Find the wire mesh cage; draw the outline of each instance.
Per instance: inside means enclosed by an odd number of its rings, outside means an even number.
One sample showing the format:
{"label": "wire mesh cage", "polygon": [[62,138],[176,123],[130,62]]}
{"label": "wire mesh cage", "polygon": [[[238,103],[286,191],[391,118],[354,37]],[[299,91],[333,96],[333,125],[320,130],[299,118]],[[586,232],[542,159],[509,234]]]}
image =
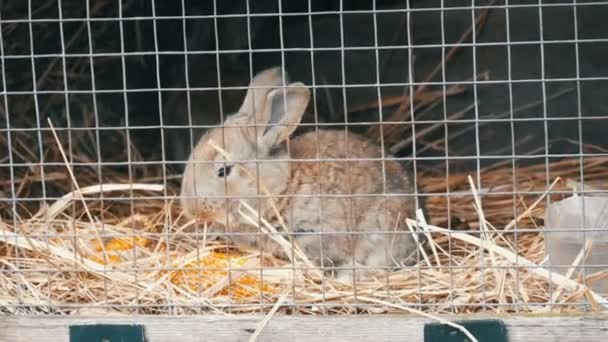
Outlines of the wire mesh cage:
{"label": "wire mesh cage", "polygon": [[608,5],[603,1],[408,1],[404,0],[278,1],[115,1],[31,0],[0,2],[0,63],[2,96],[0,110],[0,313],[14,315],[263,313],[342,314],[405,312],[422,314],[587,312],[605,310],[608,295],[606,255],[608,153],[606,144],[608,75]]}

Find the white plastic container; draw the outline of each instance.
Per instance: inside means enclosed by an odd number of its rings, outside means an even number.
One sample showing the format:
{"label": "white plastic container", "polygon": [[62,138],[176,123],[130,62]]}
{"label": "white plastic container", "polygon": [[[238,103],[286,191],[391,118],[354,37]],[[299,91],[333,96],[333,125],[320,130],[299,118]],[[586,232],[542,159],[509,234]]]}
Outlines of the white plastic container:
{"label": "white plastic container", "polygon": [[[573,263],[587,241],[592,241],[591,251],[584,261],[585,276],[602,271],[608,271],[608,222],[608,197],[584,196],[573,196],[550,205],[546,212],[545,219],[545,249],[550,258],[547,262],[552,271],[565,274]],[[589,284],[593,290],[601,294],[608,294],[608,279],[602,279]],[[582,261],[573,276],[574,280],[582,270]]]}

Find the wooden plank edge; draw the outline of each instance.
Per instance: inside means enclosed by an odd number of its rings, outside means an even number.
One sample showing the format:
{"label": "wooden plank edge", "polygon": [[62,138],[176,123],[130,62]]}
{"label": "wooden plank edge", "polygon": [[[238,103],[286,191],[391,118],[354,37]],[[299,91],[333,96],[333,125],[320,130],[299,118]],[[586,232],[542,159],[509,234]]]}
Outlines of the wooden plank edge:
{"label": "wooden plank edge", "polygon": [[[239,316],[203,315],[199,316],[120,316],[116,317],[36,316],[8,316],[0,317],[0,342],[42,342],[69,341],[69,326],[88,324],[140,324],[144,326],[148,342],[172,341],[177,342],[206,341],[247,341],[264,316]],[[433,321],[406,315],[345,316],[294,316],[276,315],[268,324],[260,336],[259,341],[314,340],[351,341],[355,339],[359,341],[423,341],[423,333],[424,325]],[[526,341],[542,342],[547,341],[605,341],[608,334],[608,316],[560,316],[556,317],[494,316],[454,316],[445,318],[454,321],[460,321],[472,319],[500,319],[506,324],[509,341],[513,342]]]}

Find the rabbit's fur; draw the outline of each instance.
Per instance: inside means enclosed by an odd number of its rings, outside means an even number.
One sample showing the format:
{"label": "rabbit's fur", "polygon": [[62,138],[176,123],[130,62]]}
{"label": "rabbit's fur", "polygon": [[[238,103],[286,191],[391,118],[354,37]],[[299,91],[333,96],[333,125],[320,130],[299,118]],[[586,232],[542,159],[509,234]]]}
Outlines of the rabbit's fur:
{"label": "rabbit's fur", "polygon": [[[225,120],[224,126],[210,130],[201,138],[191,155],[183,175],[181,201],[186,215],[210,222],[219,222],[231,232],[230,239],[237,245],[260,248],[279,257],[285,257],[281,248],[266,235],[245,233],[259,233],[259,229],[243,221],[238,213],[241,199],[259,210],[262,217],[279,227],[271,202],[278,208],[289,231],[307,256],[317,264],[327,267],[340,267],[339,278],[348,279],[353,275],[348,268],[364,266],[372,270],[397,267],[415,260],[416,245],[403,221],[414,213],[415,203],[409,174],[376,144],[362,136],[342,130],[318,130],[288,139],[297,127],[310,99],[310,91],[302,83],[293,83],[286,87],[282,87],[284,75],[278,67],[261,72],[253,79],[240,111]],[[227,154],[217,150],[210,141],[224,150]],[[265,196],[264,186],[273,198]]]}

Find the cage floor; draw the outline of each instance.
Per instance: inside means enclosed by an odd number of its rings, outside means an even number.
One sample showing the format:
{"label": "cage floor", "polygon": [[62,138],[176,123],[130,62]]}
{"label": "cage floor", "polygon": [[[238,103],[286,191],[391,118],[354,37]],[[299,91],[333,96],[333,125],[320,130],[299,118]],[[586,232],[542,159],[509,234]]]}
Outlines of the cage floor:
{"label": "cage floor", "polygon": [[[576,285],[583,279],[559,277],[540,266],[545,258],[542,229],[545,203],[567,196],[580,179],[580,169],[584,168],[584,185],[601,188],[608,171],[608,158],[571,159],[520,168],[505,165],[483,170],[478,174],[452,174],[448,177],[428,170],[419,174],[418,186],[424,194],[434,194],[425,199],[425,213],[410,225],[430,238],[430,247],[420,251],[420,262],[413,267],[391,272],[380,270],[376,276],[351,283],[344,283],[328,277],[297,253],[291,262],[278,260],[254,250],[238,250],[208,236],[205,229],[183,219],[171,196],[172,191],[148,178],[139,183],[130,183],[116,175],[112,182],[99,185],[72,184],[74,190],[27,217],[4,218],[0,223],[0,305],[5,314],[58,314],[62,315],[99,313],[192,314],[204,312],[241,313],[267,311],[276,305],[286,311],[313,314],[339,314],[420,311],[432,313],[512,312],[531,313],[553,311],[568,312],[601,308],[599,295]],[[604,275],[587,276],[589,282]]]}

